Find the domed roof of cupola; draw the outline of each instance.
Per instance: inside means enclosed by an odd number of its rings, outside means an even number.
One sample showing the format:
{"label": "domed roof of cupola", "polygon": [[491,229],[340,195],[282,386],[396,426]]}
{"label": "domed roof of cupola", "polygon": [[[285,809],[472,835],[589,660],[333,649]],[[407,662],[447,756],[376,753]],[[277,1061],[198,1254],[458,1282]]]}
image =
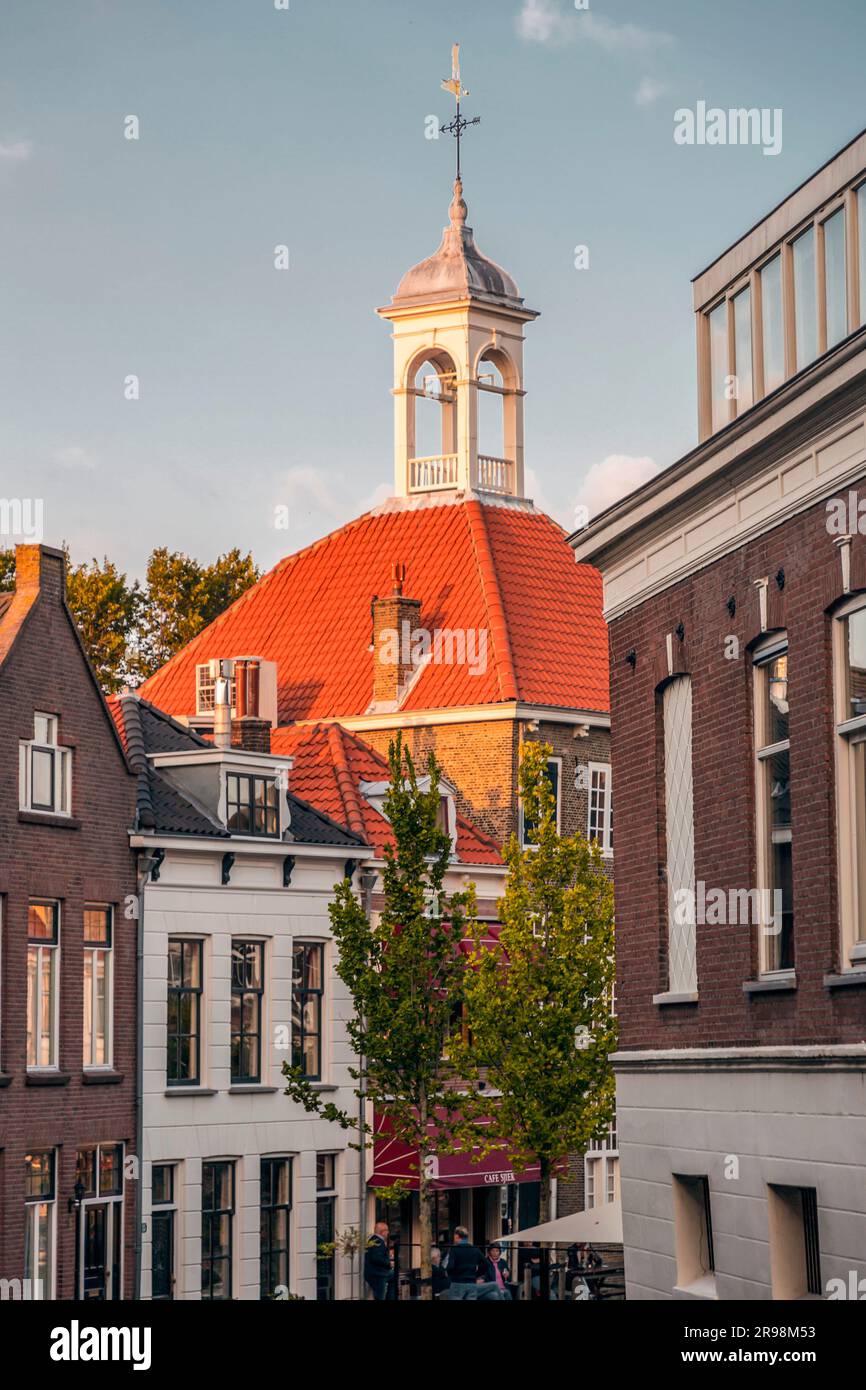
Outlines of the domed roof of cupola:
{"label": "domed roof of cupola", "polygon": [[455,181],[453,199],[449,210],[450,226],[444,229],[442,241],[436,253],[412,268],[404,275],[392,300],[393,305],[420,305],[459,297],[504,302],[519,308],[523,303],[517,284],[504,269],[483,254],[476,245],[472,228],[466,225],[467,205],[463,198],[462,182],[459,178]]}

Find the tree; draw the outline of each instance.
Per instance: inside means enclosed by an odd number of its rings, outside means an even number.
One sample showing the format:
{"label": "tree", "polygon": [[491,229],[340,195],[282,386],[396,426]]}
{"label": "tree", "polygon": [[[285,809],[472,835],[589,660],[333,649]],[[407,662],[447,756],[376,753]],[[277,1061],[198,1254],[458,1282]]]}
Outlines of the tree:
{"label": "tree", "polygon": [[237,546],[210,565],[204,566],[190,556],[161,547],[153,551],[148,562],[141,625],[138,637],[138,673],[142,680],[162,666],[257,581],[261,575],[249,554],[243,556]]}
{"label": "tree", "polygon": [[540,1222],[550,1220],[552,1179],[558,1163],[570,1153],[582,1151],[613,1115],[614,1081],[608,1060],[617,1036],[611,1010],[614,969],[613,891],[597,846],[580,836],[562,837],[556,830],[554,794],[547,774],[548,744],[526,744],[518,773],[529,847],[522,849],[514,836],[504,850],[508,871],[505,895],[500,903],[500,930],[494,946],[476,941],[465,980],[467,1040],[463,1045],[462,1066],[485,1067],[488,1087],[500,1095],[492,1109],[486,1148],[503,1147],[517,1171],[537,1160],[541,1171]]}
{"label": "tree", "polygon": [[114,564],[105,557],[101,566],[96,559],[72,567],[67,550],[67,601],[77,625],[86,650],[102,687],[106,692],[114,692],[124,687],[134,675],[131,646],[141,605],[141,592],[138,582],[128,583],[126,575],[120,573]]}
{"label": "tree", "polygon": [[[399,737],[389,747],[390,785],[382,806],[393,833],[393,844],[386,845],[383,878],[384,907],[376,920],[369,920],[348,879],[338,886],[329,912],[339,956],[335,969],[351,995],[355,1011],[347,1026],[349,1041],[358,1063],[350,1069],[357,1091],[388,1122],[395,1137],[418,1152],[421,1298],[431,1299],[432,1187],[428,1163],[432,1156],[472,1147],[477,1140],[472,1120],[478,1113],[476,1094],[464,1084],[471,1078],[457,1073],[449,1056],[452,1019],[462,1006],[466,971],[460,943],[466,936],[474,909],[474,890],[448,896],[442,887],[451,851],[450,837],[438,827],[439,772],[431,753],[428,762],[428,777],[419,781],[411,756]],[[330,1103],[303,1077],[299,1068],[285,1064],[286,1094],[345,1129],[361,1127],[361,1121]],[[369,1125],[364,1124],[359,1147],[368,1146]]]}
{"label": "tree", "polygon": [[0,592],[8,592],[14,590],[15,584],[15,548],[2,548],[0,552]]}

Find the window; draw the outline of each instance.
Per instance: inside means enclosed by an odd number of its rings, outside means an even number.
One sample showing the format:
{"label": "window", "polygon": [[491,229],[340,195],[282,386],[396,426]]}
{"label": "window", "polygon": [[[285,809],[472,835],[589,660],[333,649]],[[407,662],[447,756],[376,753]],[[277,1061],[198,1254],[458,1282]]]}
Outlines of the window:
{"label": "window", "polygon": [[713,432],[723,427],[730,420],[730,403],[727,391],[727,379],[729,375],[727,302],[724,300],[708,314],[710,365],[711,411],[712,428]]}
{"label": "window", "polygon": [[833,623],[835,682],[835,703],[840,912],[842,929],[841,955],[843,966],[866,963],[866,601],[861,597],[851,601],[840,611]]}
{"label": "window", "polygon": [[[196,672],[197,714],[213,713],[215,706],[215,697],[216,679],[210,672],[209,663],[197,665]],[[234,676],[229,679],[229,703],[231,708],[235,708],[236,696],[236,684]]]}
{"label": "window", "polygon": [[604,764],[590,763],[588,767],[589,781],[588,816],[588,839],[597,841],[603,854],[607,856],[613,853],[613,829],[611,775],[610,765]]}
{"label": "window", "polygon": [[151,1297],[153,1301],[168,1301],[174,1299],[175,1276],[175,1164],[153,1164],[152,1169],[152,1182],[151,1247],[152,1254]]}
{"label": "window", "polygon": [[28,1069],[53,1068],[57,1066],[58,1001],[57,994],[60,907],[57,902],[31,901],[28,908],[27,1018],[26,1055]]}
{"label": "window", "polygon": [[279,817],[277,787],[274,779],[227,773],[227,829],[236,833],[267,836],[277,836],[279,832]]}
{"label": "window", "polygon": [[678,1287],[712,1295],[714,1291],[714,1260],[712,1219],[708,1178],[704,1176],[673,1175],[673,1201]]}
{"label": "window", "polygon": [[78,1297],[87,1300],[103,1301],[122,1299],[123,1189],[123,1144],[101,1144],[77,1151],[76,1184],[81,1183],[84,1190],[79,1226]]}
{"label": "window", "polygon": [[760,960],[762,973],[790,970],[794,968],[794,940],[788,676],[788,656],[785,641],[777,641],[757,652],[754,659],[757,859],[761,940]]}
{"label": "window", "polygon": [[235,1206],[235,1163],[228,1161],[207,1161],[202,1164],[202,1243],[201,1296],[203,1300],[223,1301],[231,1299],[233,1280],[233,1222]]}
{"label": "window", "polygon": [[692,745],[692,693],[690,676],[681,674],[664,686],[663,709],[668,908],[668,993],[694,995],[697,990],[695,911],[682,911],[683,902],[694,904],[695,880],[694,853]]}
{"label": "window", "polygon": [[71,789],[71,750],[58,744],[59,721],[56,715],[36,713],[34,717],[34,734],[32,740],[19,744],[19,804],[21,809],[63,815],[70,815]]}
{"label": "window", "polygon": [[55,1294],[56,1164],[56,1151],[48,1150],[25,1154],[25,1226],[24,1271],[25,1295],[35,1300],[52,1300]]}
{"label": "window", "polygon": [[751,306],[751,290],[747,287],[733,297],[732,304],[734,327],[734,370],[737,385],[736,408],[738,414],[750,408],[754,400]]}
{"label": "window", "polygon": [[587,1209],[617,1200],[619,1195],[619,1160],[616,1121],[614,1118],[603,1136],[598,1137],[591,1141],[586,1152],[584,1163],[585,1185],[585,1205]]}
{"label": "window", "polygon": [[262,1299],[272,1298],[278,1288],[288,1288],[290,1276],[290,1235],[292,1200],[292,1160],[288,1158],[265,1158],[261,1160],[260,1219],[261,1230],[260,1253],[260,1295]]}
{"label": "window", "polygon": [[770,1184],[768,1188],[768,1217],[772,1298],[776,1300],[788,1300],[822,1294],[819,1233],[816,1189]]}
{"label": "window", "polygon": [[84,912],[84,989],[83,993],[84,1015],[84,1038],[83,1063],[85,1068],[110,1067],[112,1058],[112,972],[113,912],[111,907],[86,906]]}
{"label": "window", "polygon": [[761,297],[762,338],[763,352],[763,382],[765,395],[775,390],[785,378],[784,328],[781,267],[781,256],[777,254],[760,271],[759,278]]}
{"label": "window", "polygon": [[[554,797],[555,807],[555,826],[559,831],[561,806],[560,801],[560,788],[562,759],[557,757],[547,760],[547,774]],[[525,813],[521,806],[522,843],[524,848],[530,847],[532,843],[530,836],[537,826]]]}
{"label": "window", "polygon": [[800,370],[814,360],[818,353],[818,329],[815,245],[815,230],[812,226],[793,241],[792,246],[796,350],[796,370]]}
{"label": "window", "polygon": [[859,293],[860,325],[866,324],[866,182],[856,190],[856,199],[858,234]]}
{"label": "window", "polygon": [[840,208],[822,224],[823,240],[825,304],[826,324],[826,348],[831,348],[848,334],[846,253],[845,244],[846,233],[844,209]]}
{"label": "window", "polygon": [[167,1081],[168,1085],[199,1084],[201,1074],[202,942],[190,940],[168,940],[167,1042]]}
{"label": "window", "polygon": [[301,1068],[302,1074],[310,1080],[320,1080],[322,1075],[322,1015],[323,993],[323,961],[324,949],[321,944],[297,942],[293,950],[292,1031],[292,1066]]}
{"label": "window", "polygon": [[336,1270],[335,1253],[332,1247],[336,1230],[336,1156],[332,1154],[317,1154],[316,1161],[317,1287],[317,1301],[333,1301],[335,1297]]}
{"label": "window", "polygon": [[260,942],[232,940],[231,1012],[231,1080],[235,1082],[258,1083],[261,1079],[261,1049],[264,945]]}

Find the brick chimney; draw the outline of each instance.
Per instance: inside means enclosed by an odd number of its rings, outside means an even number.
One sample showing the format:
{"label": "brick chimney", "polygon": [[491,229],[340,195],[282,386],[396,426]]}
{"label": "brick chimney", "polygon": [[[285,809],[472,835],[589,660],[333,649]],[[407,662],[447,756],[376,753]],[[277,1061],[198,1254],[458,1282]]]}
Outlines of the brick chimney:
{"label": "brick chimney", "polygon": [[65,597],[65,557],[63,551],[40,544],[17,544],[16,551],[15,590],[19,595],[41,592],[47,596],[62,601]]}
{"label": "brick chimney", "polygon": [[393,586],[391,594],[382,598],[374,597],[372,604],[374,673],[373,678],[373,707],[382,706],[393,707],[398,704],[406,684],[417,667],[412,659],[412,637],[420,627],[421,601],[403,596],[403,591],[406,575],[406,565],[396,563],[393,567]]}
{"label": "brick chimney", "polygon": [[235,658],[234,663],[235,689],[235,714],[232,721],[231,740],[232,746],[262,753],[271,753],[271,723],[260,715],[260,664],[257,658]]}

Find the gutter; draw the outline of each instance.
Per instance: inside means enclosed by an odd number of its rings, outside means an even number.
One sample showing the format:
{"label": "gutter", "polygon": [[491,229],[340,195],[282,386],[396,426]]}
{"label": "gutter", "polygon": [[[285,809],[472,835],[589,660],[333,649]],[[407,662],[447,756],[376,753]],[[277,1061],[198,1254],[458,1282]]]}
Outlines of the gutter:
{"label": "gutter", "polygon": [[136,1064],[135,1097],[135,1145],[138,1158],[138,1180],[135,1197],[134,1270],[134,1301],[141,1301],[141,1286],[143,1237],[143,1223],[142,1219],[144,1168],[143,1149],[143,991],[144,929],[144,907],[145,887],[156,857],[151,854],[143,863],[139,858],[138,866],[136,968]]}

